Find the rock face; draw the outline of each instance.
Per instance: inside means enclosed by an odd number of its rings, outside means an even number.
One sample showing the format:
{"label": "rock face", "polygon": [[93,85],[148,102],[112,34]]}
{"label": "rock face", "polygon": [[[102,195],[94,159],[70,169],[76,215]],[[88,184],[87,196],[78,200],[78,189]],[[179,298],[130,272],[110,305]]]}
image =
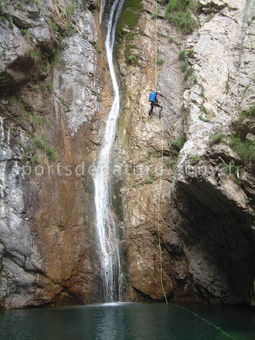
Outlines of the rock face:
{"label": "rock face", "polygon": [[99,127],[93,117],[104,112],[100,106],[100,99],[103,95],[105,74],[101,73],[105,58],[100,53],[100,31],[98,23],[99,14],[94,2],[70,1],[46,1],[42,3],[23,1],[5,1],[1,8],[1,32],[0,37],[1,65],[0,76],[2,93],[1,106],[1,220],[0,228],[1,252],[0,297],[1,305],[7,307],[17,307],[32,306],[50,303],[82,303],[100,299],[100,281],[98,263],[95,256],[93,232],[90,232],[90,220],[92,195],[91,182],[87,169],[94,160],[95,144],[93,135]]}
{"label": "rock face", "polygon": [[[190,299],[192,295],[191,277],[188,270],[188,265],[176,230],[171,226],[171,189],[173,177],[172,161],[177,156],[177,148],[171,144],[184,135],[184,126],[181,112],[183,88],[181,72],[177,61],[179,49],[176,43],[171,44],[168,40],[170,36],[176,36],[176,39],[183,39],[165,20],[161,19],[156,22],[151,19],[151,13],[155,12],[155,3],[147,1],[142,1],[143,9],[140,15],[138,26],[135,30],[135,37],[130,43],[127,29],[121,44],[119,56],[120,72],[124,94],[122,115],[120,121],[120,135],[117,147],[119,154],[119,163],[123,162],[125,171],[121,178],[124,215],[123,219],[125,246],[129,287],[129,298],[135,300],[147,297],[153,299],[160,300],[164,299],[164,295],[171,296],[175,299]],[[163,108],[163,119],[159,120],[159,112],[155,107],[153,115],[149,118],[148,113],[150,106],[147,99],[149,91],[155,87],[155,82],[166,98],[162,100]],[[126,54],[129,44],[133,44],[129,54],[137,56],[137,63],[128,63]],[[154,65],[157,59],[165,62],[160,66]],[[160,8],[163,14],[164,7]],[[155,44],[157,40],[158,51]]]}
{"label": "rock face", "polygon": [[[126,0],[117,35],[116,58],[122,92],[122,108],[114,151],[113,201],[120,224],[126,273],[126,300],[139,301],[148,300],[203,301],[233,304],[254,303],[254,213],[255,185],[254,170],[224,138],[235,133],[236,123],[245,141],[254,141],[254,116],[240,118],[241,111],[248,110],[254,99],[254,77],[255,57],[253,52],[255,25],[255,5],[253,0],[199,0],[196,17],[199,24],[190,35],[181,34],[173,24],[165,19],[165,5],[149,0]],[[0,196],[0,306],[7,308],[67,303],[82,303],[101,301],[101,280],[94,227],[93,188],[90,168],[95,162],[101,141],[105,118],[111,104],[112,91],[104,53],[103,34],[107,12],[113,1],[49,0],[40,2],[4,0],[0,4]],[[151,89],[159,89],[164,96],[160,101],[163,106],[162,119],[158,116],[158,108],[149,119],[148,93]],[[130,12],[135,20],[129,21]]]}
{"label": "rock face", "polygon": [[[164,293],[173,299],[188,299],[193,298],[222,303],[252,303],[254,248],[253,207],[249,203],[249,193],[253,192],[254,180],[250,172],[242,172],[242,186],[238,185],[234,175],[225,171],[228,164],[241,164],[240,158],[225,144],[213,145],[209,141],[217,134],[227,135],[233,131],[233,123],[242,111],[248,108],[254,99],[253,71],[255,58],[252,49],[254,37],[254,1],[199,1],[199,14],[197,18],[201,26],[190,35],[186,36],[178,34],[173,26],[163,19],[165,8],[158,6],[159,17],[156,24],[150,17],[156,12],[153,2],[143,1],[144,10],[140,16],[137,34],[131,44],[129,40],[129,29],[125,30],[119,60],[124,92],[123,116],[120,123],[121,135],[118,148],[124,150],[120,158],[125,160],[128,154],[129,171],[124,180],[122,192],[126,238],[127,265],[132,299],[138,299],[145,295],[153,299],[163,299]],[[162,131],[157,115],[148,120],[148,91],[156,86],[168,99],[162,99],[163,107]],[[184,68],[181,60],[187,63],[192,75],[184,81],[180,68]],[[134,56],[128,66],[125,60],[125,47],[132,44],[129,54]],[[177,146],[185,135],[186,142],[183,147]],[[170,168],[173,163],[177,163],[174,171]],[[159,62],[155,72],[155,58]],[[137,166],[143,170],[134,171]],[[181,148],[177,161],[177,152]]]}
{"label": "rock face", "polygon": [[[254,274],[252,262],[254,258],[253,208],[248,204],[248,190],[243,190],[236,184],[234,176],[226,173],[220,168],[220,164],[239,163],[236,155],[224,145],[210,147],[209,139],[217,133],[228,134],[232,128],[231,123],[236,120],[239,113],[248,107],[253,101],[253,85],[248,70],[254,66],[254,57],[250,49],[254,24],[252,20],[255,5],[251,2],[241,2],[235,3],[231,1],[225,3],[220,12],[216,11],[213,18],[204,24],[198,32],[188,39],[187,47],[194,50],[194,68],[197,79],[197,84],[184,93],[184,105],[190,113],[186,128],[188,140],[181,151],[175,178],[173,191],[176,204],[176,209],[173,214],[184,244],[185,253],[189,261],[189,270],[192,275],[194,284],[199,292],[208,300],[229,303],[246,303],[251,301],[251,296]],[[204,1],[201,14],[210,12],[210,8]],[[207,121],[201,120],[203,114]],[[217,50],[217,56],[212,52]]]}
{"label": "rock face", "polygon": [[254,67],[255,59],[252,50],[254,39],[254,1],[224,1],[220,6],[217,2],[201,1],[201,17],[213,12],[213,16],[209,22],[204,18],[205,22],[200,29],[187,39],[187,47],[194,50],[194,57],[192,61],[197,79],[197,83],[184,93],[184,106],[190,112],[186,128],[188,140],[181,151],[174,180],[173,192],[175,204],[173,215],[183,241],[185,252],[189,262],[189,270],[192,275],[194,284],[199,293],[204,296],[207,300],[228,303],[247,303],[251,302],[254,274],[253,262],[254,258],[254,209],[249,203],[249,189],[237,184],[234,176],[224,170],[228,164],[240,164],[240,160],[226,145],[216,145],[211,148],[209,142],[217,132],[226,135],[233,131],[232,124],[241,112],[249,107],[254,99],[254,85],[251,71]]}

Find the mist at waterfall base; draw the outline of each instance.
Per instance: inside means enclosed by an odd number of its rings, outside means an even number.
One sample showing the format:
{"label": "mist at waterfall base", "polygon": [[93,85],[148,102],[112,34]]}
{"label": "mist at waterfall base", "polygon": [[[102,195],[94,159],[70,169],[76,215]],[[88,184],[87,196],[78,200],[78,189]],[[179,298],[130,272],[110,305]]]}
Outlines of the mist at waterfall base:
{"label": "mist at waterfall base", "polygon": [[219,340],[223,339],[254,340],[255,330],[255,316],[254,311],[234,308],[193,305],[156,304],[134,303],[114,303],[107,304],[67,307],[31,309],[23,310],[6,310],[0,312],[0,339],[7,340],[104,340],[200,340]]}

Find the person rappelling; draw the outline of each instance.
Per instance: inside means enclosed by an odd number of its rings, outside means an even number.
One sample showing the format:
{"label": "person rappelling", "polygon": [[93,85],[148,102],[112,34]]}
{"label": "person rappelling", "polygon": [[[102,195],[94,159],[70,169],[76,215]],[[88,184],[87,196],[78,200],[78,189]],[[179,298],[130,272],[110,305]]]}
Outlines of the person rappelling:
{"label": "person rappelling", "polygon": [[150,104],[151,102],[151,107],[149,111],[149,115],[150,117],[153,113],[154,106],[158,107],[160,108],[159,115],[160,120],[162,115],[161,115],[163,107],[159,104],[158,99],[160,96],[164,98],[165,98],[161,93],[160,91],[156,91],[150,90],[149,99]]}

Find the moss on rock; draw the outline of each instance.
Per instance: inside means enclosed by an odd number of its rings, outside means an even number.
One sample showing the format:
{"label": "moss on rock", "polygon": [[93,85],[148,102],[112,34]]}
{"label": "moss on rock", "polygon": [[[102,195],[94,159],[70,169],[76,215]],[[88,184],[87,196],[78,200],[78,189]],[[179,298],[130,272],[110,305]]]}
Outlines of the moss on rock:
{"label": "moss on rock", "polygon": [[[115,52],[118,53],[121,44],[125,39],[125,48],[124,53],[127,64],[130,64],[129,58],[131,54],[134,55],[131,51],[135,46],[133,43],[133,41],[138,32],[137,26],[141,13],[143,9],[143,5],[141,0],[127,0],[124,5],[123,10],[118,23],[116,37],[116,48]],[[137,56],[134,57],[138,58]]]}

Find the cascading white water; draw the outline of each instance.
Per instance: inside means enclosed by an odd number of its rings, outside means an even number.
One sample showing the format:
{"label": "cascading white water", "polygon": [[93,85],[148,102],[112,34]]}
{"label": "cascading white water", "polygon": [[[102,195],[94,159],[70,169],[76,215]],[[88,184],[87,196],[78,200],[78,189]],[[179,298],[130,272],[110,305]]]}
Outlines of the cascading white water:
{"label": "cascading white water", "polygon": [[113,52],[117,22],[123,5],[125,0],[114,0],[111,8],[107,26],[107,31],[105,43],[106,53],[108,64],[112,82],[114,100],[107,120],[106,125],[102,148],[99,154],[96,171],[94,178],[95,192],[96,227],[100,250],[100,257],[104,294],[105,302],[120,301],[121,297],[123,275],[121,269],[121,259],[117,224],[113,214],[111,198],[110,178],[111,176],[110,168],[111,164],[111,152],[116,134],[117,124],[120,108],[120,94],[113,59]]}

